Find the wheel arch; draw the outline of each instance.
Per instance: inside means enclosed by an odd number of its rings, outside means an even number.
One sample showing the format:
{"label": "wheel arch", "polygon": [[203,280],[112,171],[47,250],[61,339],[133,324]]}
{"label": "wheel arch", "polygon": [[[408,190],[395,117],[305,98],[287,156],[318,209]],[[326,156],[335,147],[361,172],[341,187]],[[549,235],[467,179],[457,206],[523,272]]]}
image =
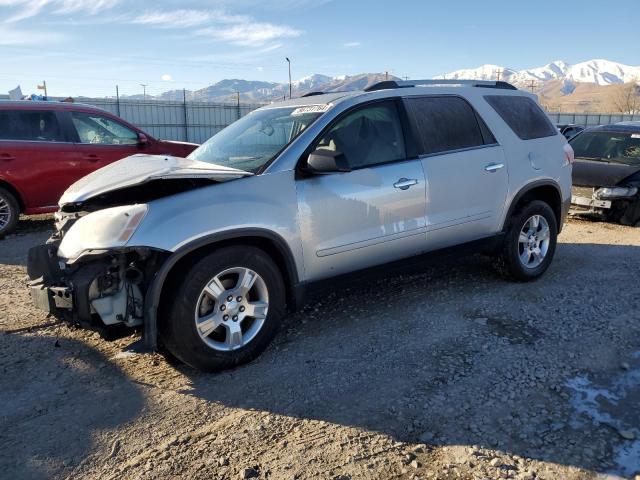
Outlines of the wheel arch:
{"label": "wheel arch", "polygon": [[144,327],[143,336],[145,347],[153,350],[157,349],[157,314],[165,288],[169,288],[172,275],[178,272],[199,257],[219,248],[231,245],[244,245],[253,246],[262,250],[273,258],[281,273],[285,284],[287,304],[289,310],[295,310],[300,304],[299,281],[294,256],[286,242],[280,235],[268,230],[252,228],[247,228],[213,234],[198,239],[185,245],[169,256],[157,272],[145,298]]}
{"label": "wheel arch", "polygon": [[510,220],[519,207],[533,200],[541,200],[547,203],[553,210],[557,220],[558,234],[562,230],[563,216],[563,204],[560,186],[554,180],[538,180],[530,183],[526,185],[516,194],[511,202],[503,223],[502,231],[505,232],[508,228]]}
{"label": "wheel arch", "polygon": [[18,203],[19,208],[21,213],[25,211],[26,206],[23,198],[19,190],[10,183],[4,179],[0,178],[0,188],[3,188],[13,195]]}

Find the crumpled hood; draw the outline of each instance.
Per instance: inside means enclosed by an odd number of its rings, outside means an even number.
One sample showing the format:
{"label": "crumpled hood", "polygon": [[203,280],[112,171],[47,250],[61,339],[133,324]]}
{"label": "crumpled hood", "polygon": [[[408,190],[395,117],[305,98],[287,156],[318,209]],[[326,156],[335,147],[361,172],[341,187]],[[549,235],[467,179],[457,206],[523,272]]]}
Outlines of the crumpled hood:
{"label": "crumpled hood", "polygon": [[206,178],[221,182],[253,175],[252,173],[218,165],[190,159],[161,155],[136,154],[115,162],[95,171],[79,180],[68,188],[62,196],[59,202],[60,206],[70,203],[82,202],[107,192],[121,189],[145,183],[152,180],[165,179]]}

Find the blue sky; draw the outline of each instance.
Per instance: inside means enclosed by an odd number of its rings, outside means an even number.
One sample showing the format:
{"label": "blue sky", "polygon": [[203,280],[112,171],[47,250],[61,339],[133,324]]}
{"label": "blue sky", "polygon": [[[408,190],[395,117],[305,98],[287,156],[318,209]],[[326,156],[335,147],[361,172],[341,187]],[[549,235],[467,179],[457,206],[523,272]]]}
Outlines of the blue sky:
{"label": "blue sky", "polygon": [[314,73],[333,75],[388,71],[400,77],[423,78],[489,63],[516,69],[541,66],[557,59],[573,63],[601,57],[630,65],[640,65],[640,46],[637,13],[640,9],[639,0],[593,1],[577,0],[524,2],[496,0],[419,1],[323,0],[160,0],[143,2],[131,0],[0,0],[0,94],[20,84],[24,93],[35,93],[37,83],[46,79],[50,95],[114,95],[116,83],[124,94],[141,93],[143,82],[151,95],[175,88],[197,89],[226,78],[287,82],[286,56],[291,57],[294,79]]}

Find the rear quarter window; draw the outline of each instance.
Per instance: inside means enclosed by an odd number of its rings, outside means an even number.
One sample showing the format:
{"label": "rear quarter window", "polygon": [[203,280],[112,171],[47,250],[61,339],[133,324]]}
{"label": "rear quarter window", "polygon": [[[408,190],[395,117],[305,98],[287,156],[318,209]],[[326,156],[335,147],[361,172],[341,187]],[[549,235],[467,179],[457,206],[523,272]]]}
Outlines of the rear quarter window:
{"label": "rear quarter window", "polygon": [[523,96],[489,95],[484,97],[489,104],[500,116],[520,139],[527,140],[555,136],[558,132],[546,115],[536,103],[531,98]]}

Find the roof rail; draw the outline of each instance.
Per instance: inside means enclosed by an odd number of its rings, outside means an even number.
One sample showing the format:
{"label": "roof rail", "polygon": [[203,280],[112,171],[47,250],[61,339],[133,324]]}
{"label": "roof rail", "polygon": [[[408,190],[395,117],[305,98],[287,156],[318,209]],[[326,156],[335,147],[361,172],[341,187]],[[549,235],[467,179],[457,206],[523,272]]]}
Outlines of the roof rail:
{"label": "roof rail", "polygon": [[319,91],[311,91],[313,92],[309,92],[301,96],[301,98],[314,96],[321,95],[325,94],[325,92]]}
{"label": "roof rail", "polygon": [[401,88],[408,88],[422,86],[453,85],[458,85],[472,87],[491,88],[517,90],[517,88],[508,82],[500,81],[472,80],[444,79],[430,79],[428,80],[419,80],[397,81],[391,80],[378,82],[364,89],[367,92],[386,89]]}

